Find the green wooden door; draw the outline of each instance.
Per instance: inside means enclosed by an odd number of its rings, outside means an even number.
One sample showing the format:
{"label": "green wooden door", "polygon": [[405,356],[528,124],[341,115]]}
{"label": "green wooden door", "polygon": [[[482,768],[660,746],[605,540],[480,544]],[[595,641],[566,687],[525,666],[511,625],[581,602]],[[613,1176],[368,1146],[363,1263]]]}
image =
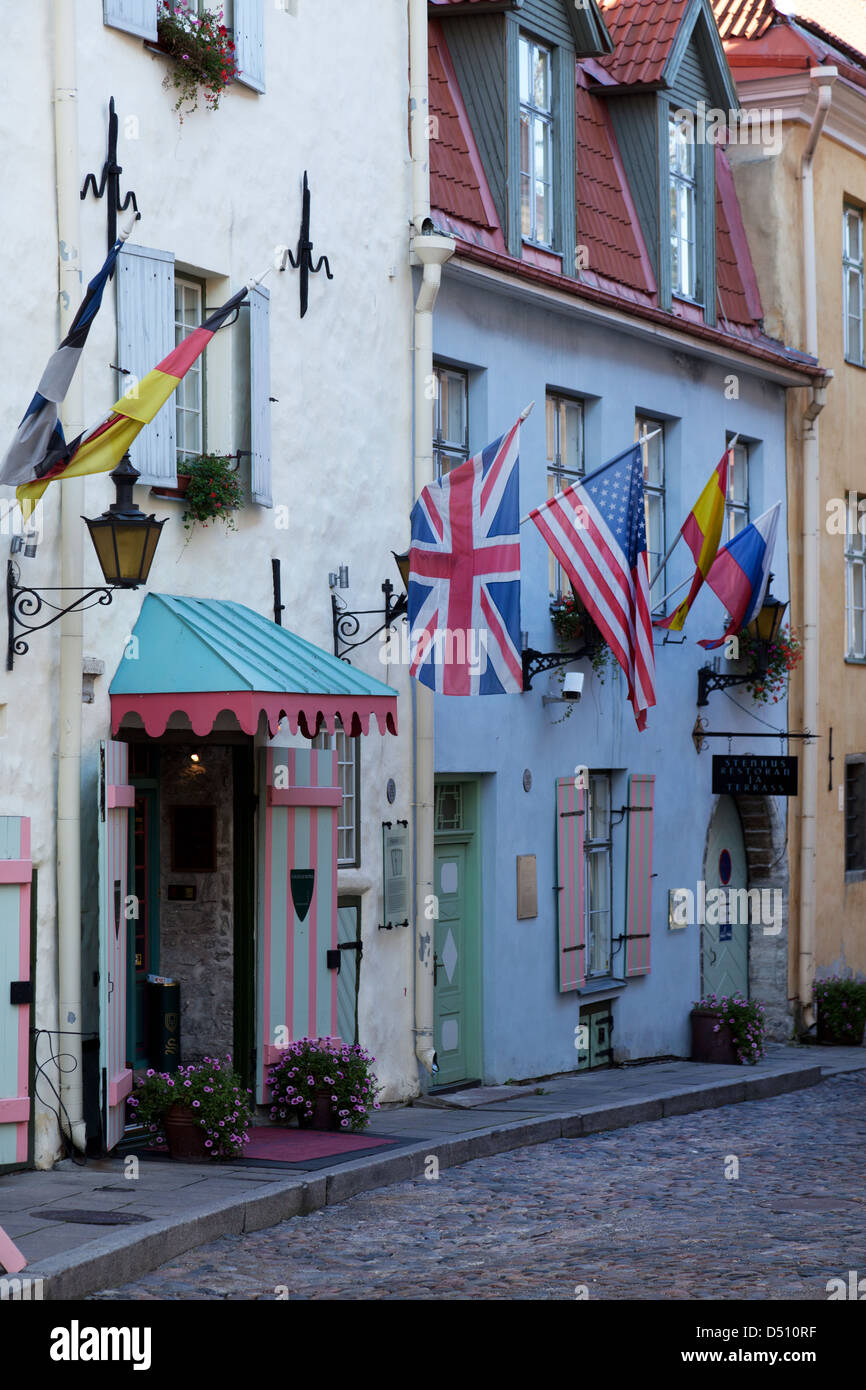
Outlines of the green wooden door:
{"label": "green wooden door", "polygon": [[455,842],[437,846],[435,852],[435,882],[439,914],[435,927],[435,997],[434,1042],[440,1069],[434,1080],[437,1086],[447,1085],[468,1079],[467,1042],[471,1021],[466,1014],[472,1002],[467,991],[467,909],[469,904],[467,878],[467,842]]}
{"label": "green wooden door", "polygon": [[[712,992],[721,998],[738,993],[747,998],[749,993],[749,922],[707,921],[701,926],[702,966],[702,989],[704,994]],[[707,898],[716,889],[730,890],[745,889],[748,883],[747,862],[739,814],[732,796],[721,796],[715,810],[708,837],[705,875]],[[715,917],[708,902],[706,916]],[[727,911],[723,910],[721,916],[727,917]]]}

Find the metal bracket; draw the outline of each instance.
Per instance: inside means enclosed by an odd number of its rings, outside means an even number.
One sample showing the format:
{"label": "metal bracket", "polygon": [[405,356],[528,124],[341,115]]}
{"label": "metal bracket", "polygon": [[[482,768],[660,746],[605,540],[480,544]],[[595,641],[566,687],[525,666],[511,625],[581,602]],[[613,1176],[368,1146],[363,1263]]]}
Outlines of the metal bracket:
{"label": "metal bracket", "polygon": [[[110,605],[117,588],[126,586],[100,586],[86,590],[49,586],[41,591],[19,584],[20,572],[16,564],[10,558],[7,562],[6,590],[8,632],[6,670],[12,671],[15,657],[25,655],[29,650],[29,643],[20,633],[30,634],[48,627],[76,608],[82,611],[98,604],[104,606]],[[45,592],[75,592],[79,597],[65,607],[61,607],[44,597]],[[53,615],[41,622],[31,622],[44,607],[54,610]]]}
{"label": "metal bracket", "polygon": [[120,187],[120,176],[123,168],[117,162],[118,118],[115,111],[115,102],[113,96],[109,100],[107,153],[98,185],[95,175],[90,172],[86,177],[80,192],[80,199],[84,200],[90,188],[97,199],[101,199],[107,191],[107,247],[110,252],[117,239],[117,213],[126,211],[130,204],[136,213],[137,220],[140,216],[135,193],[130,190],[121,202]]}
{"label": "metal bracket", "polygon": [[315,263],[313,259],[313,243],[310,237],[310,192],[306,170],[303,180],[302,214],[300,232],[295,256],[286,249],[285,254],[292,267],[300,270],[300,318],[306,315],[308,307],[309,276],[318,272],[324,267],[328,280],[334,279],[327,256],[321,256]]}
{"label": "metal bracket", "polygon": [[334,649],[335,656],[349,663],[346,653],[367,643],[406,614],[408,605],[407,594],[402,594],[395,603],[392,597],[395,589],[390,580],[386,579],[381,586],[385,596],[384,621],[365,637],[357,641],[348,640],[357,635],[360,630],[360,617],[383,614],[381,609],[351,611],[335,592],[331,594]]}
{"label": "metal bracket", "polygon": [[698,670],[698,693],[697,704],[699,708],[708,705],[708,697],[711,692],[724,690],[728,688],[754,681],[756,677],[756,672],[741,674],[722,674],[715,671],[710,665],[706,664]]}

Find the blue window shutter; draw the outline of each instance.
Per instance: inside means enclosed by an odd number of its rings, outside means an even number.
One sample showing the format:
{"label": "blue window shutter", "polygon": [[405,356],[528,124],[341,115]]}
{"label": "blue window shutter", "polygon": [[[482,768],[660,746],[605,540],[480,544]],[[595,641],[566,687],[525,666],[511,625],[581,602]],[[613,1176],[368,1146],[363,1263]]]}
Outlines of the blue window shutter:
{"label": "blue window shutter", "polygon": [[[139,381],[174,349],[174,254],[126,243],[117,260],[117,364]],[[142,484],[176,486],[176,448],[175,437],[176,403],[174,393],[151,422],[144,427],[130,450],[131,460],[140,473]],[[130,385],[130,376],[120,376],[118,395]]]}
{"label": "blue window shutter", "polygon": [[273,505],[271,487],[270,355],[269,328],[269,292],[257,286],[249,293],[250,311],[250,405],[251,449],[251,486],[253,501],[269,508]]}
{"label": "blue window shutter", "polygon": [[157,0],[103,0],[104,23],[145,39],[155,41],[157,37]]}
{"label": "blue window shutter", "polygon": [[237,80],[259,92],[265,92],[264,39],[264,0],[234,0],[234,36],[238,73]]}

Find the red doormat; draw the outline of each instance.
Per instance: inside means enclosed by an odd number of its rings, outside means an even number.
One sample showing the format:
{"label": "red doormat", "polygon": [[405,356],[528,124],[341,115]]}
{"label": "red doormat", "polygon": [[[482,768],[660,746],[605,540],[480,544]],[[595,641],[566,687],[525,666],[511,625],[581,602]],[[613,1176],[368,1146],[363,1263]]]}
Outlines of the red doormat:
{"label": "red doormat", "polygon": [[250,1142],[243,1147],[242,1159],[284,1163],[305,1163],[314,1160],[344,1155],[360,1156],[362,1152],[372,1152],[379,1148],[393,1146],[397,1141],[393,1139],[332,1131],[321,1131],[270,1126],[253,1126],[249,1132]]}

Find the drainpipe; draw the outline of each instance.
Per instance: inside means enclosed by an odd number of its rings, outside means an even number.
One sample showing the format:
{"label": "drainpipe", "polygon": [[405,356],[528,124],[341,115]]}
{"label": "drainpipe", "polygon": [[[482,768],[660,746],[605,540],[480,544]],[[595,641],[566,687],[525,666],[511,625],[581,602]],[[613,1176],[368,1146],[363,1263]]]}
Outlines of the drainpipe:
{"label": "drainpipe", "polygon": [[[454,239],[436,234],[430,217],[428,51],[427,0],[409,0],[410,98],[410,119],[412,166],[412,222],[414,231],[409,263],[422,266],[422,277],[414,314],[414,457],[412,497],[434,479],[433,456],[433,311],[440,287],[442,265],[454,254]],[[434,890],[434,695],[427,687],[413,680],[416,899],[415,906],[415,1049],[417,1058],[431,1077],[437,1068],[434,1041],[434,981],[433,970],[435,918],[428,913]]]}
{"label": "drainpipe", "polygon": [[[80,817],[81,779],[81,720],[83,621],[80,610],[66,615],[60,624],[57,814],[57,880],[59,1048],[69,1059],[60,1077],[62,1129],[77,1150],[85,1151],[81,1025],[81,840]],[[78,98],[76,75],[76,29],[74,0],[53,0],[55,162],[59,261],[60,337],[65,337],[81,299]],[[83,587],[83,480],[68,480],[60,488],[60,517],[61,586],[79,589]],[[74,437],[84,426],[82,377],[79,371],[73,378],[60,412],[67,439]]]}
{"label": "drainpipe", "polygon": [[[808,403],[803,414],[803,636],[804,728],[815,734],[819,716],[819,675],[820,495],[820,463],[818,417],[825,404],[827,379],[810,388]],[[803,749],[803,771],[800,816],[800,882],[798,992],[803,1025],[807,1027],[813,1022],[812,991],[815,969],[816,886],[815,881],[817,795],[818,775],[816,742],[806,743]],[[813,161],[832,101],[832,86],[838,74],[836,67],[813,67],[811,77],[818,85],[817,104],[801,160],[805,348],[812,356],[818,357],[817,277],[814,214]]]}

